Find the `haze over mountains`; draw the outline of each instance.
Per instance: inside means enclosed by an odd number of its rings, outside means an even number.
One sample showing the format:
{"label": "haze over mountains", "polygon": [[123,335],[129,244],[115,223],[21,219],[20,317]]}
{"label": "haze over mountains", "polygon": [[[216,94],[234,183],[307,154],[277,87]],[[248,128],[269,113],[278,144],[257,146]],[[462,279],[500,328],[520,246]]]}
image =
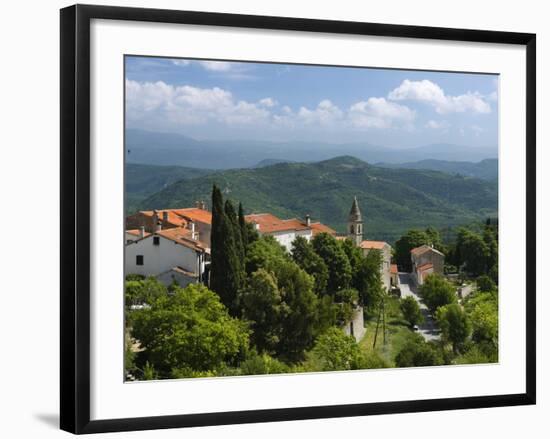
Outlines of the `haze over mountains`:
{"label": "haze over mountains", "polygon": [[390,164],[430,160],[478,162],[485,159],[498,158],[498,146],[482,147],[470,147],[447,144],[437,144],[405,149],[395,149],[362,143],[352,143],[334,144],[318,142],[277,142],[246,140],[198,140],[178,134],[127,129],[125,141],[127,163],[144,163],[154,165],[175,165],[207,169],[251,168],[264,160],[300,162],[316,162],[344,155],[349,155],[370,163],[377,163],[381,162]]}

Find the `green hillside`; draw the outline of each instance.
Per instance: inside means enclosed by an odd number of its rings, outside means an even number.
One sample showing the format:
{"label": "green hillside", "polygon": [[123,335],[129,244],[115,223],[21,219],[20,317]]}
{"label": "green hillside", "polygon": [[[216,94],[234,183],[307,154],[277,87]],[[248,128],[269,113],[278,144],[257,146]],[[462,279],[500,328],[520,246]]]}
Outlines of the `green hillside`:
{"label": "green hillside", "polygon": [[211,170],[184,167],[180,166],[164,166],[126,163],[125,168],[125,192],[126,212],[130,213],[136,210],[140,202],[149,196],[178,181],[202,176],[212,172]]}
{"label": "green hillside", "polygon": [[376,166],[391,168],[424,169],[435,170],[452,174],[460,174],[466,176],[480,178],[486,180],[494,180],[498,179],[498,159],[486,159],[476,163],[464,161],[449,161],[428,159],[415,162],[397,163],[377,163]]}
{"label": "green hillside", "polygon": [[370,239],[383,239],[392,242],[409,228],[426,226],[445,227],[469,223],[497,213],[497,184],[473,178],[426,170],[392,169],[373,166],[352,157],[346,156],[315,163],[284,163],[260,168],[220,171],[196,178],[179,181],[168,186],[140,203],[140,209],[185,207],[193,205],[195,200],[202,199],[210,200],[211,184],[215,183],[223,189],[225,196],[242,202],[247,212],[269,212],[281,217],[301,217],[309,213],[314,220],[320,220],[341,232],[345,231],[347,217],[354,195],[358,198],[365,223],[366,237]]}

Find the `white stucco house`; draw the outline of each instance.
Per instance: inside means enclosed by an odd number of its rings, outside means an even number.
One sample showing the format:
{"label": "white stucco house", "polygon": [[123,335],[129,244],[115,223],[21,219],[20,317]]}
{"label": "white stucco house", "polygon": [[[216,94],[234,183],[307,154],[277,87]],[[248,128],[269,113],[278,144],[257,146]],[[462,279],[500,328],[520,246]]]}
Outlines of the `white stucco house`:
{"label": "white stucco house", "polygon": [[208,272],[210,249],[207,245],[198,239],[199,235],[193,228],[194,223],[190,223],[192,228],[176,227],[164,230],[160,228],[139,239],[128,242],[125,248],[125,274],[138,274],[146,276],[155,276],[167,286],[175,280],[183,287],[190,283],[206,282],[208,278]]}
{"label": "white stucco house", "polygon": [[329,227],[319,222],[311,222],[310,217],[306,215],[305,221],[295,218],[282,220],[274,215],[267,213],[253,214],[245,216],[246,221],[252,223],[260,235],[272,236],[289,252],[291,252],[293,242],[299,235],[309,241],[317,234],[322,233],[327,233],[332,235],[336,235],[335,231]]}

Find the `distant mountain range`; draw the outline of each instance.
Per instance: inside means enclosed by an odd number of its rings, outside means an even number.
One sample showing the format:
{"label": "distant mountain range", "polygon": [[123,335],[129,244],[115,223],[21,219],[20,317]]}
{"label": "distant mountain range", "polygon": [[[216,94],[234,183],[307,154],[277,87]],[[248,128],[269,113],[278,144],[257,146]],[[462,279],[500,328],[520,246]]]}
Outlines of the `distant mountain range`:
{"label": "distant mountain range", "polygon": [[480,178],[486,180],[494,180],[498,179],[498,159],[486,159],[476,163],[464,161],[448,161],[428,159],[415,162],[397,163],[376,163],[376,166],[391,168],[424,169],[435,170],[451,174],[459,174],[465,176]]}
{"label": "distant mountain range", "polygon": [[370,163],[382,162],[392,164],[430,159],[450,161],[467,161],[476,162],[498,156],[497,147],[471,147],[447,144],[436,144],[406,149],[394,149],[363,143],[332,144],[320,142],[279,142],[240,140],[219,141],[215,140],[198,140],[178,134],[162,133],[132,129],[126,130],[125,142],[127,163],[144,163],[154,165],[177,165],[195,168],[224,169],[253,167],[265,160],[271,160],[278,157],[284,157],[284,161],[295,162],[316,162],[344,155],[350,155]]}
{"label": "distant mountain range", "polygon": [[[281,163],[247,169],[234,169],[222,171],[205,171],[204,175],[197,175],[171,183],[167,183],[155,193],[136,204],[136,208],[145,209],[193,206],[196,200],[210,200],[211,188],[214,183],[220,186],[227,197],[242,202],[247,212],[270,212],[283,218],[302,217],[308,214],[341,232],[345,230],[348,213],[354,196],[358,198],[365,222],[365,237],[372,239],[381,239],[392,242],[410,228],[424,228],[430,225],[440,228],[451,227],[480,220],[496,214],[498,206],[497,183],[476,178],[423,169],[396,169],[371,165],[354,157],[343,156],[314,163]],[[131,174],[127,172],[127,183],[133,185],[128,179]],[[169,172],[170,178],[176,175]]]}

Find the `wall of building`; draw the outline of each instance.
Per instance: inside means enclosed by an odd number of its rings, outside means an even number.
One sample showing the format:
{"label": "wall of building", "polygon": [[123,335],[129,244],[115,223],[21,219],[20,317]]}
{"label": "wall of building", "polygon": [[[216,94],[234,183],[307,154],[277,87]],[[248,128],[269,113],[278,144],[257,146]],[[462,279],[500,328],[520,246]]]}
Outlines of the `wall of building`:
{"label": "wall of building", "polygon": [[[288,252],[291,252],[292,246],[293,241],[299,236],[303,236],[306,240],[310,241],[312,237],[312,230],[304,230],[302,231],[290,231],[270,233],[266,233],[265,235],[270,235],[274,237],[279,243],[285,247]],[[259,233],[260,232],[262,234],[260,229]]]}
{"label": "wall of building", "polygon": [[[391,246],[387,243],[382,250],[378,250],[382,253],[382,264],[380,268],[381,279],[385,288],[390,289],[391,287],[391,271],[390,273],[391,265]],[[373,249],[363,249],[363,253],[365,256]]]}
{"label": "wall of building", "polygon": [[359,306],[356,309],[354,313],[351,321],[346,323],[342,327],[342,329],[346,335],[353,335],[357,342],[358,342],[362,339],[366,332],[366,328],[364,326],[364,321],[363,308]]}
{"label": "wall of building", "polygon": [[[204,262],[200,262],[198,252],[163,237],[159,237],[159,245],[154,245],[153,235],[125,246],[125,274],[139,274],[147,276],[156,275],[167,271],[176,266],[182,267],[184,269],[197,275],[204,270]],[[136,265],[136,255],[143,255],[143,265]]]}

